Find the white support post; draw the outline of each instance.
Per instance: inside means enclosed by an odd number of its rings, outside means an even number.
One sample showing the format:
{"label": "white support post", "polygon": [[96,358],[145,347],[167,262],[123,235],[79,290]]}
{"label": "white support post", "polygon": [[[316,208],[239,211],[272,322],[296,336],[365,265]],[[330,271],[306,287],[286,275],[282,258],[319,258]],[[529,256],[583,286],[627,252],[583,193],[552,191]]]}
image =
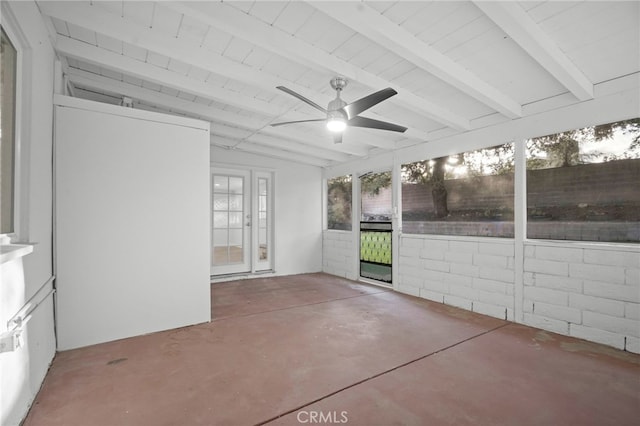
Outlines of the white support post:
{"label": "white support post", "polygon": [[399,264],[399,257],[400,237],[402,233],[402,186],[401,163],[396,155],[394,155],[392,174],[392,239],[392,284],[394,289],[398,291],[399,272],[398,268]]}
{"label": "white support post", "polygon": [[523,310],[524,304],[524,242],[526,238],[527,216],[526,185],[526,139],[522,137],[516,137],[514,141],[515,154],[514,199],[514,270],[515,274],[514,289],[514,321],[521,324],[524,320]]}
{"label": "white support post", "polygon": [[357,281],[360,277],[360,255],[359,251],[360,245],[360,227],[361,205],[360,182],[357,171],[353,170],[351,174],[352,178],[352,232],[353,254],[353,260],[352,264],[354,277]]}

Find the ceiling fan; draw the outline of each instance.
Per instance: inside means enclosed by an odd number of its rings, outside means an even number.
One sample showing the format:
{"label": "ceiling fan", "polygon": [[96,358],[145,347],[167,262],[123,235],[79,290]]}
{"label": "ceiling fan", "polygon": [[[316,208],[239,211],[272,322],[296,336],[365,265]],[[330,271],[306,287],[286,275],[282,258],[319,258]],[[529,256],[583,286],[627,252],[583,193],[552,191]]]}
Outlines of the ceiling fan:
{"label": "ceiling fan", "polygon": [[334,143],[342,143],[342,133],[347,126],[385,130],[399,132],[405,132],[407,128],[399,125],[364,117],[357,115],[398,93],[393,88],[386,88],[348,104],[340,98],[340,93],[346,86],[348,82],[344,77],[335,77],[330,82],[331,87],[337,92],[336,98],[329,103],[326,109],[314,102],[294,91],[283,86],[277,86],[278,89],[299,99],[326,114],[326,118],[292,121],[276,123],[271,124],[271,126],[278,126],[296,123],[326,121],[327,127],[334,135]]}

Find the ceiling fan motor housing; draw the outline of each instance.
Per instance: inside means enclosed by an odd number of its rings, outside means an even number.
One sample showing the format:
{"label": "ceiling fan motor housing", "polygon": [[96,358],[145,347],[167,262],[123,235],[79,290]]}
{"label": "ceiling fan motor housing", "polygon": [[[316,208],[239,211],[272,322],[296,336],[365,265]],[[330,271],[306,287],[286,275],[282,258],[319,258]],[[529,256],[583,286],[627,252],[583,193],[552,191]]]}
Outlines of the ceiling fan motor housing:
{"label": "ceiling fan motor housing", "polygon": [[347,86],[348,82],[349,81],[345,78],[340,76],[337,76],[330,80],[330,84],[333,89],[339,92]]}
{"label": "ceiling fan motor housing", "polygon": [[327,109],[327,118],[331,119],[332,118],[340,118],[347,119],[346,114],[341,109],[348,104],[338,97],[337,98],[329,102]]}

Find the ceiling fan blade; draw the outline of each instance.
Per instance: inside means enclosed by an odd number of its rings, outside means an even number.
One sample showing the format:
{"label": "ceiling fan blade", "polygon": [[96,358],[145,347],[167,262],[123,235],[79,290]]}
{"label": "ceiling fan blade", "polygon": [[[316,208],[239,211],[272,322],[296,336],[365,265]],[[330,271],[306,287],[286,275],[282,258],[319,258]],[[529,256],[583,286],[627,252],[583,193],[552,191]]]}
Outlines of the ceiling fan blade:
{"label": "ceiling fan blade", "polygon": [[293,121],[274,123],[270,124],[270,126],[274,127],[284,125],[297,123],[312,122],[326,121],[327,120],[323,118],[321,119],[315,119],[303,120]]}
{"label": "ceiling fan blade", "polygon": [[340,144],[342,143],[343,133],[341,132],[337,133],[334,133],[333,136],[334,144]]}
{"label": "ceiling fan blade", "polygon": [[352,119],[362,112],[363,112],[381,102],[393,96],[398,93],[394,89],[390,88],[386,88],[355,101],[343,107],[342,109],[347,115],[348,119]]}
{"label": "ceiling fan blade", "polygon": [[323,113],[327,114],[327,110],[321,106],[294,91],[283,86],[277,86],[276,88],[299,99],[313,107],[323,112]]}
{"label": "ceiling fan blade", "polygon": [[404,132],[408,129],[402,126],[382,121],[372,119],[364,117],[357,116],[347,121],[347,125],[353,127],[371,128],[376,129],[392,131],[399,132]]}

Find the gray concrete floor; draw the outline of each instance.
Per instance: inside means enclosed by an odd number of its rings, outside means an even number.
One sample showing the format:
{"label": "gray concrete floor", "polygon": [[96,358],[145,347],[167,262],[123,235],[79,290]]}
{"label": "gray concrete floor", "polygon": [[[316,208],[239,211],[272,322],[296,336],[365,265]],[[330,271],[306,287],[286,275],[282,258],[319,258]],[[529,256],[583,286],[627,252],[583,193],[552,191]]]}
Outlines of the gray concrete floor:
{"label": "gray concrete floor", "polygon": [[291,425],[310,424],[387,425],[637,425],[640,418],[640,356],[531,328],[324,274],[245,280],[212,285],[213,322],[58,353],[24,425]]}

